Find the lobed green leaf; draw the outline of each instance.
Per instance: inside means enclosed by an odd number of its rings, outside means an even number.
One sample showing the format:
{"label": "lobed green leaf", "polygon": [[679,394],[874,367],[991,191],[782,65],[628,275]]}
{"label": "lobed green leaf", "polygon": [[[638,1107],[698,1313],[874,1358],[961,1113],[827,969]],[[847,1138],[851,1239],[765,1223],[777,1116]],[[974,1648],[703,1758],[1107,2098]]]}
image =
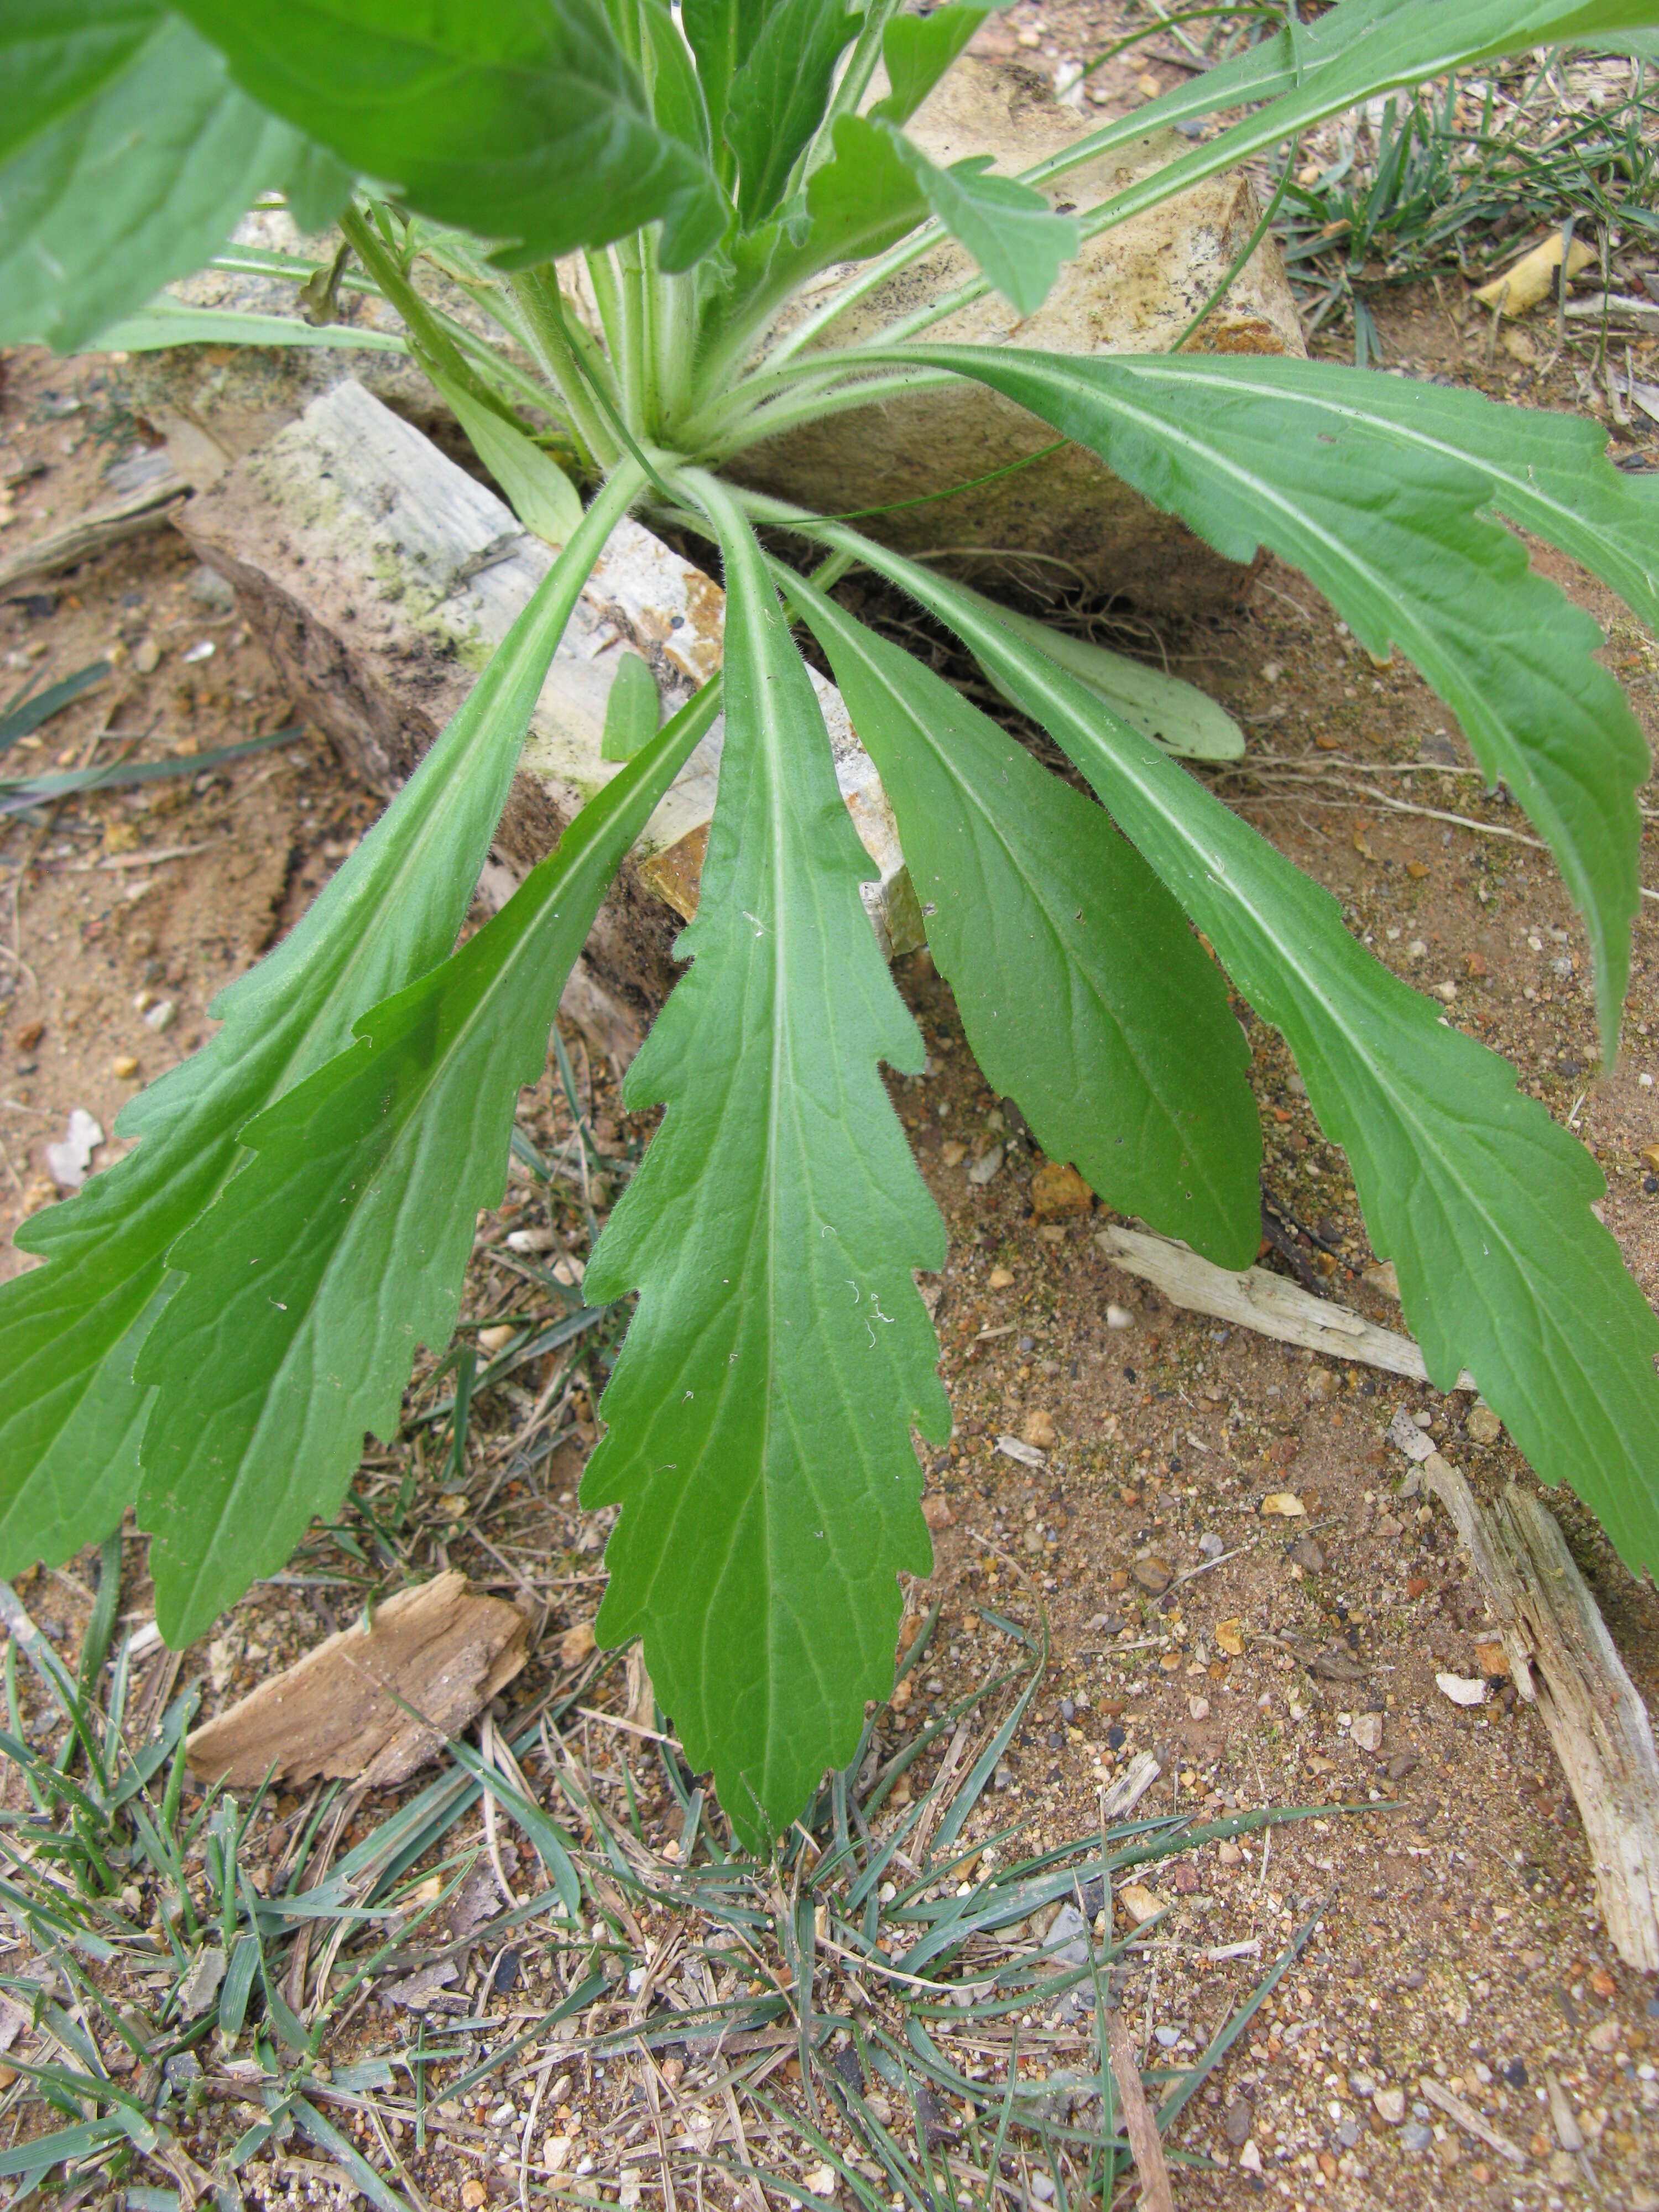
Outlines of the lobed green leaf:
{"label": "lobed green leaf", "polygon": [[507,793],[532,705],[592,562],[641,480],[631,470],[609,483],[470,695],[391,806],[275,952],[220,994],[210,1010],[224,1024],[210,1043],[129,1103],[116,1126],[137,1147],[64,1202],[30,1218],[15,1241],[49,1263],[0,1286],[0,1369],[8,1382],[0,1407],[0,1575],[13,1575],[40,1557],[55,1562],[117,1524],[138,1486],[137,1445],[150,1394],[132,1381],[135,1358],[168,1292],[167,1250],[216,1194],[239,1158],[239,1129],[280,1093],[346,1046],[359,1012],[445,957],[462,921]]}
{"label": "lobed green leaf", "polygon": [[[1147,356],[1073,358],[1009,349],[894,348],[890,357],[951,369],[988,385],[1092,450],[1160,509],[1174,512],[1224,556],[1248,562],[1262,544],[1310,575],[1376,658],[1402,649],[1457,714],[1483,769],[1508,785],[1548,843],[1589,933],[1605,1051],[1612,1058],[1628,968],[1630,927],[1638,903],[1637,788],[1651,769],[1647,746],[1617,681],[1592,658],[1604,639],[1595,622],[1528,566],[1523,546],[1483,510],[1495,498],[1558,542],[1564,512],[1585,517],[1575,539],[1589,553],[1618,554],[1634,588],[1645,566],[1650,587],[1654,547],[1637,544],[1653,503],[1637,507],[1611,468],[1598,475],[1579,443],[1578,499],[1563,464],[1526,500],[1516,498],[1527,419],[1466,394],[1461,409],[1423,411],[1442,431],[1427,437],[1394,380],[1323,362]],[[1514,455],[1496,480],[1492,460],[1457,447],[1459,428],[1480,455]]]}
{"label": "lobed green leaf", "polygon": [[808,584],[774,568],[827,654],[860,739],[879,770],[924,915],[930,950],[952,988],[975,1059],[996,1091],[1014,1097],[1047,1153],[1073,1164],[1107,1202],[1186,1241],[1223,1266],[1248,1267],[1261,1241],[1260,1126],[1248,1079],[1249,1054],[1218,972],[1202,951],[1174,898],[1098,807],[1056,777],[915,657],[871,632]]}
{"label": "lobed green leaf", "polygon": [[807,183],[806,201],[811,227],[801,252],[803,275],[839,261],[863,259],[887,249],[926,217],[929,209],[916,179],[900,155],[891,133],[865,117],[848,115],[836,118],[832,131],[833,158],[815,170]]}
{"label": "lobed green leaf", "polygon": [[712,129],[716,165],[723,183],[729,186],[735,174],[724,131],[732,80],[747,60],[768,11],[768,0],[683,0],[681,17],[685,36],[693,52]]}
{"label": "lobed green leaf", "polygon": [[1567,1482],[1596,1514],[1634,1572],[1659,1566],[1659,1322],[1622,1265],[1617,1244],[1589,1210],[1606,1186],[1592,1156],[1535,1102],[1516,1093],[1514,1072],[1376,961],[1344,929],[1337,902],[1054,665],[921,567],[828,525],[813,533],[848,547],[949,624],[1076,763],[1118,823],[1214,945],[1237,987],[1290,1042],[1322,1128],[1345,1148],[1375,1249],[1395,1262],[1406,1311],[1437,1388],[1450,1389],[1465,1364],[1543,1480]]}
{"label": "lobed green leaf", "polygon": [[1005,627],[1024,637],[1079,679],[1115,712],[1174,756],[1215,763],[1239,760],[1246,751],[1243,731],[1231,715],[1215,701],[1190,684],[1070,632],[987,600],[986,606]]}
{"label": "lobed green leaf", "polygon": [[727,221],[724,196],[706,162],[653,117],[640,76],[619,45],[600,0],[437,0],[414,12],[400,0],[301,0],[278,9],[246,6],[244,0],[182,0],[181,10],[226,56],[239,84],[263,106],[302,127],[356,169],[381,179],[417,211],[501,242],[505,260],[527,264],[611,240],[660,220],[662,266],[685,270],[718,240]]}
{"label": "lobed green leaf", "polygon": [[25,79],[52,78],[52,119],[26,136],[0,166],[0,343],[34,340],[65,350],[84,343],[113,319],[143,305],[169,280],[201,266],[222,245],[260,191],[283,189],[309,169],[302,132],[263,111],[233,84],[222,57],[175,15],[157,9],[148,35],[106,40],[102,68],[73,68],[71,54],[53,79],[54,45],[23,56]]}
{"label": "lobed green leaf", "polygon": [[890,1689],[902,1569],[925,1572],[931,1559],[909,1425],[942,1441],[950,1425],[931,1329],[910,1271],[943,1264],[945,1234],[875,1068],[919,1069],[924,1050],[882,960],[859,889],[872,873],[839,792],[820,711],[752,537],[724,490],[696,478],[726,558],[726,736],[697,917],[679,942],[690,962],[629,1073],[629,1104],[665,1103],[665,1118],[592,1255],[585,1286],[591,1301],[641,1295],[602,1408],[608,1429],[583,1478],[584,1503],[623,1507],[606,1553],[610,1580],[597,1631],[608,1644],[640,1634],[658,1694],[696,1767],[713,1765],[726,1811],[744,1841],[759,1850],[798,1814],[828,1764],[845,1763],[860,1737],[865,1701]]}
{"label": "lobed green leaf", "polygon": [[659,125],[686,145],[703,164],[712,164],[713,142],[710,117],[693,57],[665,0],[641,0],[641,18],[647,43],[647,78],[653,113]]}
{"label": "lobed green leaf", "polygon": [[949,0],[949,3],[926,15],[899,14],[888,21],[883,32],[883,58],[890,89],[870,112],[901,125],[915,112],[994,9],[991,4],[976,4],[976,0]]}
{"label": "lobed green leaf", "polygon": [[11,0],[0,19],[0,78],[7,90],[0,112],[0,161],[47,129],[65,112],[86,101],[128,64],[162,17],[161,0]]}
{"label": "lobed green leaf", "polygon": [[975,155],[941,170],[892,125],[876,125],[886,133],[901,163],[910,173],[933,215],[976,262],[987,278],[1023,316],[1036,313],[1052,288],[1062,264],[1079,252],[1082,234],[1075,216],[1055,214],[1042,191],[989,170],[989,156]]}
{"label": "lobed green leaf", "polygon": [[281,1567],[314,1514],[334,1512],[362,1454],[365,1430],[392,1437],[417,1346],[441,1348],[453,1331],[478,1209],[500,1203],[519,1089],[540,1077],[559,997],[617,866],[717,711],[718,690],[708,686],[587,805],[499,914],[450,958],[357,1019],[353,1046],[324,1065],[239,1132],[251,1158],[168,1255],[180,1281],[143,1347],[140,1377],[159,1387],[143,1443],[143,1498],[160,1625],[176,1647],[191,1640],[258,1575]]}
{"label": "lobed green leaf", "polygon": [[747,229],[760,224],[781,205],[798,156],[805,150],[825,112],[839,56],[858,31],[860,19],[848,9],[848,0],[774,0],[741,67],[735,71],[730,83],[724,136],[737,158],[737,203],[739,219]]}

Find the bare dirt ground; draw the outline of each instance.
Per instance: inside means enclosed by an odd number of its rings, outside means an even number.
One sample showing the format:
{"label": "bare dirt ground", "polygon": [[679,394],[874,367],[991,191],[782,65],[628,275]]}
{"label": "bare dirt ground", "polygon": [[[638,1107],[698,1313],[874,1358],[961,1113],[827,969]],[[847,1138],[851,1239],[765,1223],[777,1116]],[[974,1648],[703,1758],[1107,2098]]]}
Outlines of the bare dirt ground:
{"label": "bare dirt ground", "polygon": [[[1579,1820],[1540,1720],[1506,1682],[1472,1712],[1437,1692],[1437,1670],[1478,1675],[1484,1602],[1443,1513],[1421,1496],[1383,1432],[1404,1405],[1482,1493],[1531,1474],[1475,1401],[1311,1358],[1174,1310],[1102,1258],[1091,1215],[1036,1216],[1030,1146],[971,1064],[949,994],[922,956],[899,979],[930,1042],[930,1073],[891,1088],[952,1237],[935,1311],[957,1434],[932,1463],[938,1563],[909,1610],[942,1609],[926,1662],[879,1729],[890,1752],[1001,1661],[1000,1613],[1050,1625],[1048,1674],[967,1836],[1022,1818],[1031,1851],[1088,1832],[1102,1784],[1149,1748],[1162,1769],[1143,1814],[1323,1803],[1355,1808],[1173,1860],[1146,1879],[1170,1911],[1131,1985],[1131,2012],[1179,2060],[1202,2044],[1306,1921],[1319,1929],[1172,2137],[1218,2165],[1177,2173],[1182,2205],[1659,2205],[1659,1994],[1614,1957],[1600,1922]],[[1659,1139],[1659,922],[1643,907],[1620,1064],[1600,1067],[1583,931],[1516,811],[1484,795],[1453,719],[1407,668],[1374,668],[1303,580],[1270,565],[1237,616],[1157,640],[1174,668],[1213,690],[1247,724],[1250,753],[1218,786],[1261,830],[1338,896],[1377,957],[1443,996],[1449,1018],[1514,1060],[1523,1085],[1589,1146],[1608,1178],[1604,1216],[1648,1297],[1659,1300],[1659,1185],[1641,1152]],[[25,1264],[9,1234],[53,1194],[44,1149],[81,1106],[111,1135],[121,1101],[202,1041],[211,994],[270,947],[373,817],[319,739],[307,733],[252,763],[11,822],[0,850],[0,1275]],[[534,1612],[538,1643],[514,1700],[574,1681],[560,1643],[596,1610],[604,1528],[574,1502],[605,1354],[577,1346],[480,1395],[461,1468],[440,1463],[434,1421],[398,1452],[373,1450],[342,1519],[189,1653],[149,1658],[154,1696],[198,1681],[210,1714],[383,1593],[447,1561]],[[183,756],[284,726],[293,719],[258,647],[171,533],[119,547],[0,605],[1,702],[27,674],[112,659],[112,678],[26,743],[29,766]],[[0,396],[6,551],[98,498],[105,469],[145,443],[112,363],[15,355]],[[1243,1008],[1267,1135],[1265,1193],[1299,1270],[1389,1327],[1400,1310],[1363,1278],[1371,1259],[1342,1155],[1322,1139],[1284,1046]],[[696,2057],[673,2074],[573,2057],[540,2111],[589,2195],[664,2197],[647,2104],[726,2116]],[[1573,359],[1488,362],[1487,329],[1455,283],[1403,293],[1381,316],[1391,364],[1538,405],[1583,404]],[[392,2121],[407,2172],[435,2205],[517,2196],[520,2111],[497,2084],[430,2121],[422,2151]],[[481,1230],[468,1311],[476,1328],[544,1310],[505,1239],[544,1226],[580,1259],[590,1219],[572,1186],[522,1176]],[[1550,1498],[1650,1710],[1659,1709],[1659,1596],[1632,1578],[1573,1498]],[[1595,582],[1538,548],[1539,563],[1595,616],[1644,729],[1659,739],[1659,649]],[[539,2010],[520,1985],[565,1972],[526,1941],[509,1976],[481,1951],[457,1984],[494,2035]],[[90,1613],[96,1553],[15,1584],[37,1623],[72,1662]],[[585,1721],[581,1755],[615,1806],[637,1784],[641,1844],[654,1853],[681,1832],[680,1810],[645,1762],[612,1760]],[[1047,61],[1086,53],[1109,12],[1017,8],[983,37]],[[253,2202],[307,2202],[338,2191],[339,2171],[296,2142],[249,2163],[241,2186]],[[629,1159],[648,1133],[576,1050],[577,1088],[599,1158]],[[325,2057],[405,2048],[427,2016],[381,1989]],[[247,2118],[208,2100],[174,2120],[179,2142],[203,2169]],[[1523,2154],[1516,2168],[1422,2098],[1425,2075],[1463,2100]],[[520,1118],[550,1152],[572,1137],[569,1104],[551,1072]],[[305,1802],[278,1794],[252,1854],[273,1879],[293,1849]],[[1059,2016],[1031,2026],[1035,2064],[1058,2069],[1085,2048],[1085,2028]],[[122,1618],[149,1618],[143,1541],[129,1536]],[[1174,67],[1133,55],[1107,77],[1111,106]],[[1554,2075],[1589,2148],[1565,2151],[1546,2098]],[[372,1832],[393,1799],[352,1800],[339,1849]],[[817,2154],[781,2121],[769,2154],[804,2174]],[[1653,424],[1620,436],[1621,462],[1659,464]],[[587,1702],[625,1712],[620,1670],[596,1678]],[[24,1725],[46,1743],[53,1724],[20,1676]],[[1263,1518],[1265,1494],[1299,1498],[1302,1519]],[[1000,1451],[1009,1434],[1042,1447],[1036,1470]],[[890,1804],[927,1787],[936,1753],[901,1781]],[[1403,2091],[1404,2122],[1385,2120],[1373,2093]],[[1358,1748],[1355,1722],[1381,1715],[1379,1748]],[[358,2147],[391,2172],[360,2112]]]}

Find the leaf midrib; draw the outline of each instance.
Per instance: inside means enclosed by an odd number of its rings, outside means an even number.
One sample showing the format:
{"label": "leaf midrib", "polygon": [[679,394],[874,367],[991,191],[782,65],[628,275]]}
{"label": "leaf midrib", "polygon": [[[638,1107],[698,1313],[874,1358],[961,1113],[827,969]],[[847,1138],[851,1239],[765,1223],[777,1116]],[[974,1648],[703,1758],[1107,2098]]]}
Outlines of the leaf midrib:
{"label": "leaf midrib", "polygon": [[[1148,382],[1161,380],[1173,388],[1201,388],[1231,392],[1242,391],[1258,399],[1282,401],[1288,396],[1300,404],[1413,445],[1466,468],[1474,468],[1511,490],[1520,502],[1541,507],[1573,530],[1587,530],[1612,544],[1604,525],[1588,520],[1542,488],[1535,477],[1522,478],[1499,460],[1473,454],[1393,416],[1367,410],[1311,387],[1255,381],[1250,374],[1226,376],[1207,374],[1205,368],[1166,372],[1161,362],[1124,357],[1119,364],[1131,375]],[[1659,591],[1659,572],[1644,569],[1650,587]],[[1604,453],[1592,459],[1611,470]]]}

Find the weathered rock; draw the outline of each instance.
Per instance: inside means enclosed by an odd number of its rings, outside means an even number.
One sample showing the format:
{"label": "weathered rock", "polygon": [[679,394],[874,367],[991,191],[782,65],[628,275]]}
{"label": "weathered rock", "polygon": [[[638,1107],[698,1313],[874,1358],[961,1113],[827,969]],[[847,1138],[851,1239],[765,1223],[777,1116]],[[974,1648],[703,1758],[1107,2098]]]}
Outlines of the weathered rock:
{"label": "weathered rock", "polygon": [[[179,526],[198,556],[235,585],[242,610],[265,641],[297,705],[327,732],[349,768],[389,797],[467,695],[472,681],[548,569],[553,556],[497,497],[356,383],[348,380],[315,398],[301,416],[231,466],[181,510]],[[725,595],[714,582],[630,520],[615,530],[574,615],[538,703],[483,888],[498,901],[552,845],[574,811],[617,771],[599,757],[610,684],[625,647],[647,659],[670,712],[720,665]],[[624,1059],[670,986],[678,920],[694,913],[723,732],[718,721],[659,806],[601,913],[564,1009],[605,1050]],[[881,876],[863,888],[878,936],[890,954],[920,944],[923,931],[884,794],[834,688],[814,672],[845,799]]]}
{"label": "weathered rock", "polygon": [[[899,549],[984,547],[955,563],[994,590],[1075,585],[1187,614],[1235,602],[1252,572],[1223,558],[1110,474],[1092,455],[1073,445],[997,482],[904,512],[871,518],[860,526]],[[1255,230],[1261,212],[1248,179],[1239,173],[1211,180],[1087,243],[1036,314],[1025,319],[992,293],[927,331],[930,342],[1001,344],[1059,352],[1162,351],[1173,344],[1218,285]],[[793,429],[739,456],[731,471],[758,487],[825,511],[843,512],[918,498],[987,474],[1053,442],[1053,431],[999,396],[968,385],[904,397]],[[937,163],[987,152],[1010,174],[1061,150],[1088,126],[1053,98],[1046,77],[1018,64],[969,57],[957,64],[906,127]],[[1276,247],[1264,241],[1194,342],[1198,350],[1278,355],[1304,350],[1294,302]],[[836,321],[826,336],[833,345],[866,342],[894,320],[954,289],[975,273],[968,255],[949,244],[901,272]],[[1064,205],[1089,206],[1189,149],[1175,132],[1155,132],[1056,180],[1050,195]]]}

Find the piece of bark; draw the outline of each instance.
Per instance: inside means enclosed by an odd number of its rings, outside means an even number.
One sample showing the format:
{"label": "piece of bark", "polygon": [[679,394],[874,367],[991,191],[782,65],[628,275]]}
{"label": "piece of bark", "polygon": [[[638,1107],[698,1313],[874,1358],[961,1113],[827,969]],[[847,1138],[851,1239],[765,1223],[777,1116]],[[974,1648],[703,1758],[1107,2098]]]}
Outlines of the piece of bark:
{"label": "piece of bark", "polygon": [[1512,1680],[1522,1697],[1536,1704],[1575,1796],[1590,1848],[1599,1905],[1610,1936],[1625,1962],[1649,1972],[1659,1972],[1659,1762],[1650,1718],[1553,1516],[1540,1501],[1511,1483],[1490,1508],[1482,1509],[1463,1475],[1437,1451],[1422,1461],[1422,1476],[1445,1505],[1479,1573],[1502,1634]]}
{"label": "piece of bark", "polygon": [[[1116,1267],[1152,1283],[1171,1303],[1332,1357],[1358,1361],[1418,1382],[1430,1381],[1422,1352],[1411,1338],[1372,1324],[1341,1304],[1318,1297],[1281,1278],[1255,1267],[1237,1273],[1205,1260],[1179,1241],[1109,1224],[1095,1236],[1096,1245]],[[1474,1376],[1463,1370],[1452,1388],[1472,1392],[1478,1388]]]}
{"label": "piece of bark", "polygon": [[370,1626],[344,1629],[187,1737],[187,1762],[197,1778],[238,1787],[258,1785],[269,1773],[292,1782],[348,1777],[365,1787],[388,1787],[402,1781],[440,1750],[445,1736],[457,1735],[526,1664],[528,1623],[513,1605],[470,1591],[465,1574],[450,1569],[428,1583],[398,1593],[377,1608]]}
{"label": "piece of bark", "polygon": [[76,566],[105,548],[167,524],[191,489],[189,480],[172,469],[113,501],[88,510],[67,525],[16,550],[0,562],[0,593],[27,580],[56,574]]}
{"label": "piece of bark", "polygon": [[[177,525],[198,556],[235,585],[240,609],[264,640],[295,702],[326,732],[350,769],[389,798],[454,711],[555,558],[494,494],[445,457],[424,434],[349,379],[314,399],[301,417],[236,462],[181,510]],[[599,757],[610,684],[624,650],[637,650],[653,668],[667,714],[719,668],[723,644],[724,592],[631,519],[615,530],[576,607],[534,712],[483,889],[496,900],[552,847],[574,813],[619,771]],[[608,1056],[622,1057],[671,988],[679,923],[694,913],[724,731],[718,721],[652,817],[602,910],[566,1000],[568,1014]],[[880,878],[863,887],[878,937],[890,954],[919,946],[925,935],[884,793],[834,687],[813,672],[844,798]]]}

